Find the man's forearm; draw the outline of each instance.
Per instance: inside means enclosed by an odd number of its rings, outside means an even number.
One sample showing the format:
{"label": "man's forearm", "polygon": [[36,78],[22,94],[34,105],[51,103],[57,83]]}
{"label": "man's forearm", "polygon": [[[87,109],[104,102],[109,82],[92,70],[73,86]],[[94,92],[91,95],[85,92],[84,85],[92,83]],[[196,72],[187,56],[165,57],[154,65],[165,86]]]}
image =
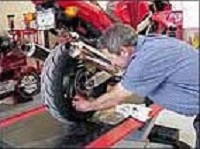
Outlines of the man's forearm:
{"label": "man's forearm", "polygon": [[[114,92],[111,91],[111,92],[105,94],[101,96],[97,99],[91,102],[91,109],[95,111],[98,110],[103,110],[109,108],[110,108],[117,105],[118,104],[120,104],[120,102],[116,95],[115,96]],[[121,98],[120,98],[121,100],[123,99]]]}
{"label": "man's forearm", "polygon": [[126,98],[131,96],[132,94],[121,89],[121,88],[117,86],[115,87],[109,92],[101,96],[95,100],[91,102],[90,110],[94,110],[94,111],[98,110],[102,110],[113,107],[123,102]]}

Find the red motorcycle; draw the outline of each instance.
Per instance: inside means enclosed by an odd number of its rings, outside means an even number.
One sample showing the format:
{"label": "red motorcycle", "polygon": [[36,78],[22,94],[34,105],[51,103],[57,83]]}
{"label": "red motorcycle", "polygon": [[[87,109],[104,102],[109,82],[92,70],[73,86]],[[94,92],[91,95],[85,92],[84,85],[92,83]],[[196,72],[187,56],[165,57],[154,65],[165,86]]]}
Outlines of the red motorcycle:
{"label": "red motorcycle", "polygon": [[[149,4],[149,1],[136,1],[138,0],[130,1],[114,1],[111,8],[109,7],[108,11],[104,11],[98,4],[93,1],[87,2],[89,1],[51,0],[40,1],[32,0],[36,5],[36,9],[41,12],[48,9],[53,9],[55,13],[56,24],[56,28],[49,30],[56,35],[57,35],[56,29],[61,28],[69,32],[75,32],[77,36],[70,34],[71,42],[69,39],[66,44],[58,45],[49,55],[45,62],[42,74],[42,81],[41,86],[42,98],[48,110],[54,117],[63,122],[66,122],[78,120],[86,120],[92,116],[93,112],[88,112],[84,113],[76,111],[73,107],[71,102],[76,94],[81,94],[89,98],[91,97],[95,98],[101,95],[107,91],[107,85],[118,82],[120,79],[118,69],[112,67],[110,60],[97,49],[97,42],[103,31],[112,24],[119,22],[131,25],[140,34],[160,33],[165,34],[169,32],[174,32],[170,35],[176,36],[176,30],[180,27],[168,20],[168,15],[172,14],[170,2],[166,1],[161,1],[155,0]],[[164,12],[169,12],[162,15],[158,15]],[[38,52],[42,50],[35,50]]]}
{"label": "red motorcycle", "polygon": [[17,48],[13,47],[8,38],[0,37],[0,88],[0,99],[2,99],[12,94],[16,97],[18,101],[22,102],[33,97],[35,95],[39,93],[40,89],[40,79],[38,69],[34,68],[35,67],[28,66],[26,57],[23,53],[18,50],[14,50]]}

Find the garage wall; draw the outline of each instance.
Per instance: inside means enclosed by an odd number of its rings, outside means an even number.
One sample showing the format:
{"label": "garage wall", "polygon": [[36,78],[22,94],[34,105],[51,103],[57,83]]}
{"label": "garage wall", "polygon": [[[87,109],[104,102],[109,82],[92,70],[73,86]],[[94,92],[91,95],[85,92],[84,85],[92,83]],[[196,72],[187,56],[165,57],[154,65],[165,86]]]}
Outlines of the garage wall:
{"label": "garage wall", "polygon": [[35,8],[32,2],[28,0],[19,1],[5,0],[0,0],[0,19],[1,17],[0,24],[0,35],[2,34],[6,34],[6,30],[8,30],[8,26],[7,15],[10,14],[14,14],[15,16],[15,27],[18,28],[23,28],[23,15],[24,13],[33,12],[35,11]]}
{"label": "garage wall", "polygon": [[200,2],[198,1],[183,1],[179,0],[177,1],[171,1],[172,5],[174,10],[183,10],[183,19],[184,17],[183,23],[183,27],[186,28],[199,28],[199,19],[200,15],[199,17]]}
{"label": "garage wall", "polygon": [[192,47],[198,48],[200,47],[199,26],[200,28],[199,24],[200,18],[199,14],[200,10],[200,2],[196,0],[197,1],[183,1],[179,0],[177,1],[171,1],[174,10],[183,10],[183,38],[184,40],[192,45],[194,46]]}

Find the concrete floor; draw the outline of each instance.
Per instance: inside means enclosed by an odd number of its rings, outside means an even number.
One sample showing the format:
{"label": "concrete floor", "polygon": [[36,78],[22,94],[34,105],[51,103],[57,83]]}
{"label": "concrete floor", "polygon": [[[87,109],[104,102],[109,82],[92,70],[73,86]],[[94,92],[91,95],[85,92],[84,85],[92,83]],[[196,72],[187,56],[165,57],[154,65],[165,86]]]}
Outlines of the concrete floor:
{"label": "concrete floor", "polygon": [[[22,112],[33,108],[38,106],[42,104],[41,100],[40,99],[40,95],[37,95],[32,101],[21,104],[11,105],[3,105],[5,104],[0,105],[0,118],[6,118],[12,115],[17,114]],[[13,97],[9,97],[7,98],[11,98]]]}

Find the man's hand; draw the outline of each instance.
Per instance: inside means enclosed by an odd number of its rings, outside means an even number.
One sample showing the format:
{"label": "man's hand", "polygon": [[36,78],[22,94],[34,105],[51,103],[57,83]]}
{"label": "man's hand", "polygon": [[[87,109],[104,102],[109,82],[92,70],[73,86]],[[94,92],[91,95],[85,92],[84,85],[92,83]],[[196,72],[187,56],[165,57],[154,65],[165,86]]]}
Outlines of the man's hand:
{"label": "man's hand", "polygon": [[84,98],[84,97],[79,96],[75,96],[74,101],[73,99],[72,103],[74,107],[77,111],[85,112],[92,111],[92,103],[89,101],[85,99]]}

